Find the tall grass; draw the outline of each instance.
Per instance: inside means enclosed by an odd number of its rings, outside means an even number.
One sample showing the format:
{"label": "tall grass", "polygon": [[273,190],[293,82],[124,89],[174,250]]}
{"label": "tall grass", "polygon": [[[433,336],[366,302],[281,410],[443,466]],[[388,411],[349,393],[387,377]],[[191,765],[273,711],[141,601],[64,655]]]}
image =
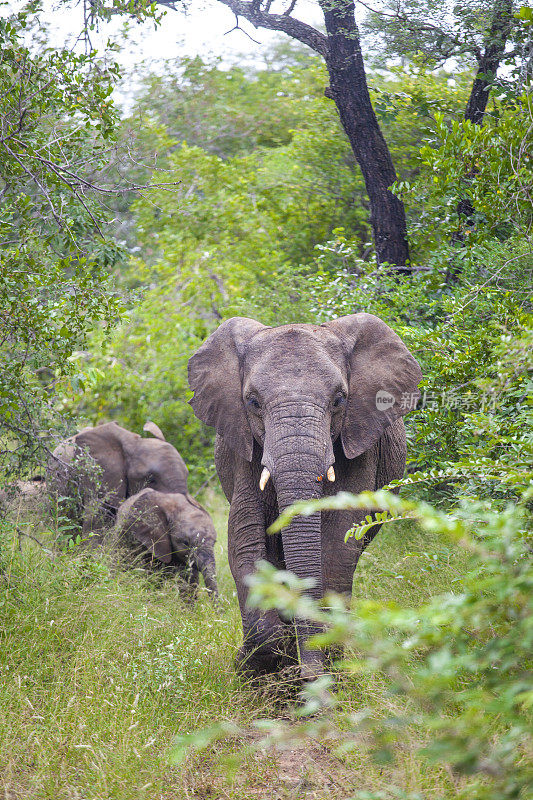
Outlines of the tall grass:
{"label": "tall grass", "polygon": [[[194,605],[181,600],[174,581],[160,581],[141,570],[121,567],[112,553],[57,549],[57,533],[40,529],[39,537],[53,553],[53,557],[28,538],[21,548],[13,525],[4,525],[1,538],[0,651],[0,781],[6,800],[173,800],[179,798],[274,798],[278,797],[349,798],[355,787],[375,792],[386,788],[392,773],[406,791],[454,797],[454,784],[448,775],[415,760],[409,740],[397,755],[397,763],[379,768],[371,763],[362,740],[360,751],[343,762],[331,754],[326,741],[306,750],[249,757],[233,775],[227,776],[226,757],[243,743],[229,739],[200,756],[192,756],[184,768],[171,766],[167,757],[173,736],[225,719],[246,725],[258,717],[293,713],[272,686],[258,687],[245,684],[236,676],[232,662],[241,637],[240,616],[226,557],[226,505],[220,496],[212,491],[202,499],[213,516],[220,537],[216,547],[222,603],[216,609],[204,593]],[[354,593],[417,603],[430,595],[451,588],[460,578],[462,566],[458,554],[406,524],[382,531],[361,559],[354,585]],[[338,690],[345,706],[357,711],[370,704],[378,712],[396,701],[388,695],[386,681],[378,674],[369,679],[340,678]],[[412,731],[413,742],[426,734],[422,731]]]}

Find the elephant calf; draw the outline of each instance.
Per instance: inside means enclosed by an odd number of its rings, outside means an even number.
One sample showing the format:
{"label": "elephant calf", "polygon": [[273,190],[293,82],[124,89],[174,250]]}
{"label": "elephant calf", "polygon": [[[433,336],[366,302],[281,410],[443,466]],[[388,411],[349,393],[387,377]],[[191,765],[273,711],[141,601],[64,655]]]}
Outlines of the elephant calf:
{"label": "elephant calf", "polygon": [[208,512],[188,494],[164,493],[146,488],[122,503],[117,513],[117,529],[122,537],[130,544],[136,545],[135,549],[154,565],[170,568],[173,572],[181,576],[191,588],[197,589],[199,581],[199,573],[203,576],[206,588],[218,597],[214,551],[216,532]]}

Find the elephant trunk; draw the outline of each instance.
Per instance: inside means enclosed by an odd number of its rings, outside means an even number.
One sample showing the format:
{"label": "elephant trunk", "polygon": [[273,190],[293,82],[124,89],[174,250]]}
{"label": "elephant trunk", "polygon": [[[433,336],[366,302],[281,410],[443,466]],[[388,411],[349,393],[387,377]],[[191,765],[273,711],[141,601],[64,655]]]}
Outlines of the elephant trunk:
{"label": "elephant trunk", "polygon": [[212,552],[205,550],[198,550],[195,556],[197,566],[204,579],[205,585],[208,591],[212,593],[214,598],[218,599],[218,588],[216,574],[216,567],[214,554]]}
{"label": "elephant trunk", "polygon": [[[322,496],[325,476],[333,461],[333,454],[327,414],[318,407],[309,408],[299,401],[289,405],[286,403],[271,412],[270,423],[266,429],[263,464],[271,473],[277,496],[280,513],[297,501],[315,499]],[[282,532],[283,551],[286,568],[300,578],[313,579],[313,586],[307,592],[317,600],[323,596],[321,528],[320,511],[308,517],[297,517]],[[319,652],[305,650],[305,641],[321,628],[308,620],[296,620],[296,630],[301,662],[302,678],[312,678],[322,671],[322,657]]]}

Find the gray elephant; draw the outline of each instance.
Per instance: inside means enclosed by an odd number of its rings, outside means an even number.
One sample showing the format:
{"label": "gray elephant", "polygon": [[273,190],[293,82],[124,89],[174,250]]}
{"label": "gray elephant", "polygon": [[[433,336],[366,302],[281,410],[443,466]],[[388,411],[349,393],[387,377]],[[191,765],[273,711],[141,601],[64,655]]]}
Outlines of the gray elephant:
{"label": "gray elephant", "polygon": [[190,402],[198,418],[216,429],[215,463],[222,486],[229,501],[228,546],[230,566],[236,585],[243,623],[244,641],[237,658],[237,667],[256,673],[275,671],[284,662],[282,642],[289,640],[296,652],[295,631],[300,655],[301,678],[312,679],[323,670],[323,653],[305,648],[305,641],[318,629],[306,619],[286,624],[275,611],[260,612],[247,607],[247,578],[261,559],[315,582],[310,594],[318,599],[331,590],[351,595],[354,570],[362,552],[375,533],[361,541],[344,541],[346,530],[365,517],[365,511],[329,511],[297,518],[279,535],[266,535],[266,529],[292,502],[348,491],[376,490],[403,475],[406,458],[406,436],[402,416],[416,404],[422,371],[399,337],[380,318],[362,312],[319,325],[299,323],[270,328],[248,318],[234,318],[223,323],[189,359],[189,383],[195,394]]}
{"label": "gray elephant", "polygon": [[156,438],[144,438],[123,428],[113,421],[96,427],[87,427],[60,444],[54,451],[47,468],[47,481],[50,491],[55,498],[68,498],[70,517],[75,524],[81,523],[83,536],[113,524],[119,505],[127,498],[147,487],[166,493],[187,493],[188,470],[180,454],[164,437],[158,426],[150,421],[143,428]]}
{"label": "gray elephant", "polygon": [[116,527],[121,537],[152,565],[168,569],[177,574],[195,591],[198,587],[200,573],[203,577],[206,588],[216,597],[218,596],[214,550],[216,532],[208,512],[190,494],[165,493],[148,488],[127,499],[118,509]]}

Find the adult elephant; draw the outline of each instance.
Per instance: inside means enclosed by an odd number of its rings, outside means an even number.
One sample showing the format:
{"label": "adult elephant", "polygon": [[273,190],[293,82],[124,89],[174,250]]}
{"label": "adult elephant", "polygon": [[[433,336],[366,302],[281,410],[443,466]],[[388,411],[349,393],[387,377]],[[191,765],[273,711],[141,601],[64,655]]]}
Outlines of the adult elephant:
{"label": "adult elephant", "polygon": [[309,680],[322,671],[322,653],[304,648],[305,642],[317,629],[305,619],[287,626],[273,610],[263,613],[247,607],[247,578],[261,559],[315,582],[309,594],[320,599],[327,590],[351,594],[355,565],[369,540],[343,542],[346,531],[365,516],[365,511],[329,511],[297,518],[279,535],[267,535],[265,531],[283,509],[297,501],[348,491],[375,490],[403,475],[406,458],[406,437],[402,416],[417,403],[421,369],[399,337],[378,317],[362,312],[319,325],[293,324],[270,328],[248,318],[233,318],[223,323],[189,360],[189,383],[195,394],[190,402],[197,417],[216,429],[215,463],[221,483],[230,504],[228,543],[230,567],[236,584],[243,624],[244,640],[236,664],[258,673],[276,670],[282,662],[279,642],[287,639],[287,631],[296,631],[300,654],[301,677]]}
{"label": "adult elephant", "polygon": [[199,584],[199,574],[203,576],[206,588],[217,598],[218,594],[214,549],[216,533],[212,520],[207,511],[189,494],[165,493],[147,488],[121,503],[117,515],[117,530],[130,546],[152,566],[156,565],[180,576],[194,592]]}
{"label": "adult elephant", "polygon": [[73,521],[82,525],[82,534],[87,535],[102,527],[107,527],[113,523],[119,506],[125,499],[148,487],[164,493],[187,493],[188,470],[180,454],[165,438],[158,426],[151,422],[145,424],[144,429],[156,438],[143,438],[112,421],[95,427],[88,427],[61,443],[54,451],[47,468],[47,483],[53,496],[66,498],[70,505],[69,514]]}

